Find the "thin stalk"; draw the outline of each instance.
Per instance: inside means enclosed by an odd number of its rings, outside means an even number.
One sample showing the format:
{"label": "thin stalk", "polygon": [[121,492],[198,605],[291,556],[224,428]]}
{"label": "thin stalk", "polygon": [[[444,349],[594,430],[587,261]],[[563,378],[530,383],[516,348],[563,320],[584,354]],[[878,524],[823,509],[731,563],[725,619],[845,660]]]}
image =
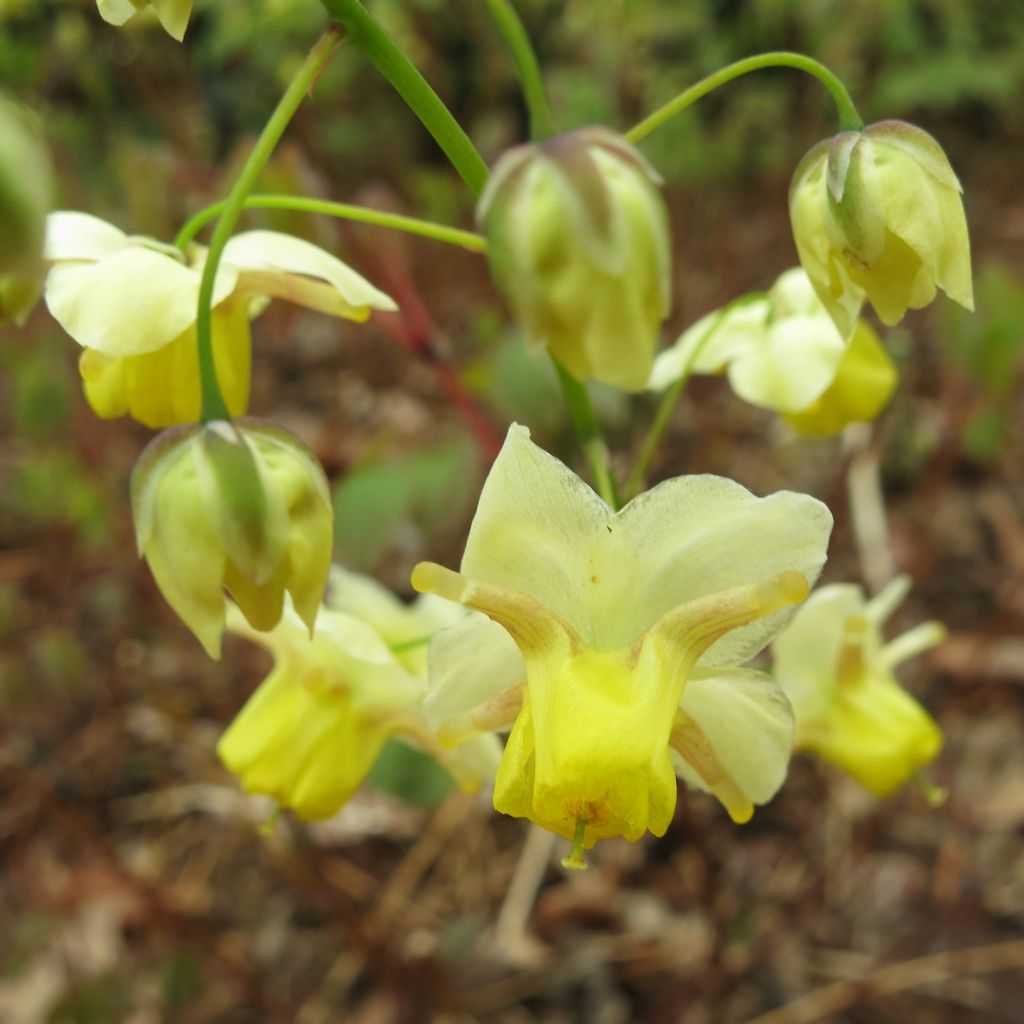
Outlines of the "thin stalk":
{"label": "thin stalk", "polygon": [[694,347],[678,378],[664,394],[651,426],[644,440],[625,487],[626,501],[636,497],[645,486],[651,463],[685,387],[693,373],[693,367],[705,347],[724,321],[728,313],[738,307],[762,298],[765,294],[757,292],[744,295],[722,307],[712,319]]}
{"label": "thin stalk", "polygon": [[774,51],[739,60],[717,71],[691,86],[629,130],[624,136],[631,142],[636,143],[701,98],[726,83],[751,72],[774,67],[785,67],[800,70],[813,76],[828,90],[836,106],[841,130],[860,131],[863,127],[863,122],[845,86],[840,79],[823,64],[805,55],[786,51]]}
{"label": "thin stalk", "polygon": [[388,80],[434,138],[474,196],[478,196],[482,191],[488,175],[487,165],[454,117],[420,73],[374,18],[358,0],[321,0],[323,6],[331,16],[343,24],[352,43],[358,47]]}
{"label": "thin stalk", "polygon": [[646,436],[625,486],[627,501],[638,495],[645,486],[651,463],[684,389],[691,375],[692,360],[684,369],[682,373],[663,396],[651,426]]}
{"label": "thin stalk", "polygon": [[608,449],[595,413],[584,385],[575,378],[556,360],[552,357],[567,408],[581,448],[590,468],[598,493],[614,511],[622,507],[617,486],[611,470]]}
{"label": "thin stalk", "polygon": [[[481,235],[416,218],[384,212],[361,206],[306,197],[283,195],[260,194],[248,196],[243,204],[246,209],[254,208],[288,210],[318,214],[393,229],[443,242],[481,253],[486,251],[486,239]],[[180,230],[174,243],[182,251],[206,225],[220,215],[226,205],[226,201],[219,201],[197,212]]]}
{"label": "thin stalk", "polygon": [[531,126],[531,137],[535,140],[541,140],[554,134],[554,122],[547,100],[538,60],[518,13],[510,0],[485,0],[491,15],[515,62],[530,116]]}
{"label": "thin stalk", "polygon": [[342,30],[333,25],[324,32],[289,85],[256,142],[229,194],[212,237],[204,266],[200,285],[196,325],[202,390],[202,420],[229,419],[229,413],[217,381],[212,341],[212,299],[217,271],[224,248],[231,236],[247,197],[294,114],[342,40]]}

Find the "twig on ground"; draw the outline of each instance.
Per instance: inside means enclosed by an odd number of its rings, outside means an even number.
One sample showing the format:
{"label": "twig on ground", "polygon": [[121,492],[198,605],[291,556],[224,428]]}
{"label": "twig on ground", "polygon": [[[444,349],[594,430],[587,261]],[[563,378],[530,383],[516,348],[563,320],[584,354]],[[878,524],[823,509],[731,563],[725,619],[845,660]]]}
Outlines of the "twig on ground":
{"label": "twig on ground", "polygon": [[845,980],[826,985],[782,1007],[748,1020],[746,1024],[811,1024],[874,996],[895,994],[918,986],[943,983],[954,978],[1024,967],[1024,938],[1006,942],[934,954],[877,968],[858,979]]}
{"label": "twig on ground", "polygon": [[526,936],[526,927],[540,886],[551,859],[555,841],[555,834],[531,824],[495,926],[494,942],[498,951],[512,961],[522,960],[531,950],[531,945]]}
{"label": "twig on ground", "polygon": [[872,428],[867,424],[856,424],[847,428],[843,436],[844,448],[850,456],[847,483],[853,532],[863,578],[871,592],[878,593],[897,573],[897,566],[893,555],[879,470],[880,455],[874,442]]}

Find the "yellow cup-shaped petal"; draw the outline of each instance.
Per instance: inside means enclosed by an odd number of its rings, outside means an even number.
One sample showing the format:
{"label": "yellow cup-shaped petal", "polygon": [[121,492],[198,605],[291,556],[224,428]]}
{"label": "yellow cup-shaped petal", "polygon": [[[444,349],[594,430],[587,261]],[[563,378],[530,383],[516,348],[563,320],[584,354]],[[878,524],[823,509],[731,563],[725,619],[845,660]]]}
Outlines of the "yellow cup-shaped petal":
{"label": "yellow cup-shaped petal", "polygon": [[798,411],[785,414],[784,418],[796,430],[805,436],[822,437],[838,433],[851,423],[873,420],[884,409],[897,385],[898,374],[895,366],[873,329],[863,321],[858,321],[830,386],[810,405]]}
{"label": "yellow cup-shaped petal", "polygon": [[678,701],[678,687],[654,665],[635,666],[628,652],[586,652],[545,665],[535,661],[530,676],[529,695],[513,729],[495,782],[494,807],[503,813],[524,816],[567,838],[573,837],[578,819],[586,822],[585,845],[618,834],[634,842],[648,830],[659,836],[666,830],[675,807],[676,785],[668,749],[668,739]]}
{"label": "yellow cup-shaped petal", "polygon": [[[168,344],[156,350],[137,355],[110,357],[88,347],[82,354],[79,365],[86,397],[95,413],[102,418],[115,418],[126,414],[152,429],[197,422],[201,406],[201,389],[195,328],[190,328]],[[243,303],[229,301],[214,309],[212,322],[215,368],[223,397],[232,416],[244,415],[247,409],[251,368],[251,339],[248,316]]]}
{"label": "yellow cup-shaped petal", "polygon": [[332,816],[362,783],[394,728],[394,723],[362,713],[345,690],[332,687],[326,674],[313,665],[305,667],[291,666],[268,677],[218,743],[218,753],[227,768],[238,776],[246,791],[266,794],[306,819],[320,819]]}
{"label": "yellow cup-shaped petal", "polygon": [[942,746],[942,733],[930,715],[893,680],[883,677],[872,677],[854,685],[841,685],[838,689],[828,728],[812,733],[806,743],[806,747],[844,770],[877,797],[886,797],[905,783],[914,771],[928,764],[935,758]]}

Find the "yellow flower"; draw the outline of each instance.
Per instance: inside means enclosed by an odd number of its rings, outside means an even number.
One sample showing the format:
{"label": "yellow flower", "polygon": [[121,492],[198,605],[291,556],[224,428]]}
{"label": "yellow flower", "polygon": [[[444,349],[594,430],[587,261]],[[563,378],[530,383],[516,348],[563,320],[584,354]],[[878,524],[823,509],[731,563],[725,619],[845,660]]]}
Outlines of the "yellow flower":
{"label": "yellow flower", "polygon": [[773,646],[774,673],[791,701],[796,719],[796,748],[812,751],[847,772],[873,794],[883,798],[897,789],[919,768],[929,763],[941,749],[942,735],[932,718],[898,683],[892,673],[895,665],[941,642],[946,633],[938,622],[926,622],[886,644],[881,637],[881,625],[909,590],[909,579],[900,576],[876,597],[866,601],[861,588],[848,583],[823,586],[811,596]]}
{"label": "yellow flower", "polygon": [[[52,265],[46,280],[45,300],[52,315],[85,350],[79,363],[86,397],[98,416],[110,418],[128,414],[153,429],[198,420],[201,398],[195,326],[204,249],[195,247],[191,264],[175,249],[150,239],[127,236],[114,226],[84,213],[62,212],[49,216],[45,257]],[[248,405],[251,356],[250,320],[264,308],[268,299],[281,298],[323,312],[362,323],[373,309],[395,309],[394,303],[338,259],[302,239],[267,231],[251,231],[232,237],[225,249],[215,282],[213,320],[214,359],[219,383],[230,413],[243,415]]]}
{"label": "yellow flower", "polygon": [[50,202],[51,172],[45,150],[30,123],[26,112],[10,103],[0,93],[0,325],[9,322],[22,323],[36,303],[42,288],[43,271],[42,254],[45,221]]}
{"label": "yellow flower", "polygon": [[932,302],[938,287],[967,309],[973,309],[970,251],[960,185],[943,150],[928,133],[900,121],[882,121],[859,132],[844,132],[813,147],[797,168],[790,190],[790,214],[799,257],[817,292],[844,337],[850,336],[865,297],[885,324],[892,325],[901,320],[908,308],[920,308]]}
{"label": "yellow flower", "polygon": [[132,476],[132,507],[139,553],[145,557],[165,598],[213,658],[219,658],[225,614],[224,588],[229,591],[250,624],[257,630],[271,630],[281,618],[285,592],[291,594],[297,614],[311,633],[329,572],[333,516],[326,478],[313,453],[289,433],[254,420],[219,421],[200,426],[175,428],[158,436],[142,454]]}
{"label": "yellow flower", "polygon": [[587,128],[535,145],[520,146],[508,152],[497,162],[477,210],[486,234],[492,274],[535,350],[544,347],[579,380],[594,379],[628,391],[641,391],[649,375],[660,324],[668,313],[670,257],[667,214],[658,187],[659,177],[642,156],[622,138],[601,128]]}
{"label": "yellow flower", "polygon": [[784,272],[766,294],[749,296],[701,318],[656,359],[648,386],[651,390],[664,390],[686,373],[727,373],[732,390],[746,402],[778,412],[800,433],[812,436],[833,435],[852,422],[874,419],[889,400],[897,382],[896,369],[872,328],[858,319],[848,343],[843,339],[802,269],[796,268]]}
{"label": "yellow flower", "polygon": [[255,633],[233,609],[228,617],[228,628],[265,646],[273,654],[276,664],[221,739],[217,750],[224,764],[239,777],[246,791],[268,794],[306,819],[331,817],[361,785],[389,738],[398,735],[439,759],[463,789],[475,790],[483,779],[493,776],[499,752],[495,738],[475,735],[451,752],[439,747],[421,709],[427,683],[421,673],[413,671],[370,619],[412,629],[422,638],[437,630],[439,619],[451,621],[452,612],[440,613],[436,605],[407,607],[370,578],[343,572],[334,582],[338,593],[367,604],[360,614],[351,614],[326,606],[321,608],[312,637],[289,604],[278,626],[271,633]]}
{"label": "yellow flower", "polygon": [[832,518],[825,507],[810,497],[784,492],[759,500],[735,482],[712,476],[684,477],[665,482],[615,513],[570,470],[530,442],[527,429],[514,425],[485,483],[459,573],[425,562],[413,571],[413,586],[483,611],[493,622],[470,619],[439,634],[432,647],[427,712],[442,741],[456,742],[468,731],[512,726],[495,782],[494,807],[589,845],[615,834],[635,841],[647,831],[664,834],[676,802],[675,766],[688,780],[716,794],[738,822],[772,796],[784,778],[791,743],[791,717],[786,700],[768,675],[735,667],[758,653],[783,626],[822,566]]}
{"label": "yellow flower", "polygon": [[193,5],[193,0],[97,0],[98,9],[102,19],[113,25],[122,26],[139,11],[149,7],[153,10],[166,32],[178,41],[183,39]]}

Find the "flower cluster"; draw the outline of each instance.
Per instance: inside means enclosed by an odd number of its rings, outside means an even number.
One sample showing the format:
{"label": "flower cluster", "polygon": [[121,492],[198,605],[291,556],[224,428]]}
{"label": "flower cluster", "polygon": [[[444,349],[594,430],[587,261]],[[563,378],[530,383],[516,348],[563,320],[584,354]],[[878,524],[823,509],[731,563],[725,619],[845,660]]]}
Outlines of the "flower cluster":
{"label": "flower cluster", "polygon": [[[898,383],[895,366],[862,312],[868,302],[886,325],[931,302],[939,289],[969,309],[973,301],[968,237],[958,181],[936,140],[913,126],[888,120],[814,146],[794,173],[788,206],[801,267],[784,272],[765,293],[744,297],[700,319],[659,356],[655,350],[672,301],[670,220],[656,171],[626,137],[593,126],[514,148],[497,161],[476,206],[493,279],[531,346],[553,357],[601,496],[514,423],[487,476],[458,570],[422,561],[410,575],[419,599],[407,606],[367,576],[331,569],[333,514],[328,480],[314,453],[295,437],[248,414],[253,320],[275,298],[358,323],[396,303],[335,256],[299,238],[260,229],[230,236],[250,187],[288,119],[338,43],[340,28],[327,31],[288,90],[226,204],[212,248],[135,236],[84,212],[50,213],[48,166],[31,132],[0,102],[0,320],[24,318],[42,291],[50,314],[82,348],[79,365],[87,403],[103,419],[127,415],[162,433],[144,451],[132,476],[131,497],[138,548],[168,602],[211,657],[220,658],[225,629],[266,646],[275,664],[218,744],[220,757],[244,786],[309,819],[332,816],[359,787],[390,738],[400,737],[439,760],[466,790],[492,779],[494,807],[572,840],[571,867],[600,839],[664,834],[674,817],[679,782],[712,794],[740,824],[782,786],[793,746],[832,761],[878,796],[888,795],[940,751],[939,727],[892,677],[895,664],[941,640],[942,628],[930,622],[886,644],[880,627],[908,586],[903,578],[869,601],[854,584],[814,587],[826,558],[833,517],[820,500],[784,490],[761,498],[723,476],[677,476],[621,506],[584,384],[592,380],[629,392],[679,390],[691,373],[725,374],[738,397],[776,412],[801,434],[823,437],[880,414]],[[177,40],[185,35],[193,0],[96,0],[102,18],[119,26],[146,10]],[[364,11],[351,38],[381,58],[393,45]],[[446,121],[441,134],[451,155],[462,141]],[[749,664],[770,646],[773,672]],[[392,53],[381,67],[406,66]]]}

